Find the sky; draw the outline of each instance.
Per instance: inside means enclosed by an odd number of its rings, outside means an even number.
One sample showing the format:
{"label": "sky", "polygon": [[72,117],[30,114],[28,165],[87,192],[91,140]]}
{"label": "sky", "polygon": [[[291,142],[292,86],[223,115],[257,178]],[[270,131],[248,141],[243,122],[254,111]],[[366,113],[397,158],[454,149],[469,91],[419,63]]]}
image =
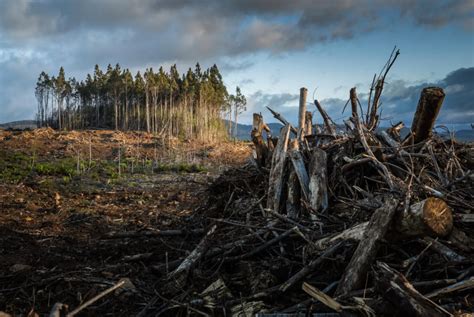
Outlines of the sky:
{"label": "sky", "polygon": [[[42,70],[54,76],[63,65],[67,76],[82,79],[98,64],[103,68],[118,63],[134,72],[162,65],[167,68],[176,63],[181,73],[198,62],[204,67],[217,63],[230,93],[239,85],[247,98],[247,111],[241,115],[240,123],[251,123],[252,112],[261,112],[268,123],[274,121],[264,106],[270,106],[292,122],[296,122],[299,88],[308,88],[308,103],[317,98],[334,120],[339,122],[350,114],[342,112],[351,87],[356,87],[362,103],[366,100],[373,76],[382,69],[395,44],[401,53],[389,75],[381,100],[382,126],[402,121],[410,125],[422,87],[439,86],[445,90],[446,97],[437,123],[456,129],[468,128],[474,119],[474,0],[376,0],[199,0],[0,0],[0,123],[34,118],[36,109],[34,90],[38,75]],[[309,110],[316,111],[315,106],[308,105]],[[316,121],[322,120],[315,113]]]}

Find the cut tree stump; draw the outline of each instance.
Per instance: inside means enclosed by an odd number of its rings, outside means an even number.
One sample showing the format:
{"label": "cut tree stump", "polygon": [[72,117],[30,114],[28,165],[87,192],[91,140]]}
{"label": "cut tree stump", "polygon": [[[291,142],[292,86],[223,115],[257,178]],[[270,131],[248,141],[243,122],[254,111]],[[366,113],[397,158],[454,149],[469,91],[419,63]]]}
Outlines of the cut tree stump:
{"label": "cut tree stump", "polygon": [[413,204],[399,215],[394,223],[396,232],[406,237],[411,236],[418,236],[431,235],[444,237],[450,233],[453,227],[453,218],[451,209],[442,199],[431,197],[420,202]]}
{"label": "cut tree stump", "polygon": [[328,199],[327,176],[327,157],[326,152],[318,148],[314,148],[312,152],[311,160],[309,166],[309,189],[308,198],[310,205],[314,210],[319,211],[325,211],[328,207]]}
{"label": "cut tree stump", "polygon": [[297,138],[300,142],[301,141],[303,140],[305,135],[306,111],[306,109],[307,89],[303,87],[303,88],[300,89],[299,110],[298,121],[298,131]]}
{"label": "cut tree stump", "polygon": [[433,127],[437,117],[442,105],[445,95],[443,89],[438,87],[427,87],[422,90],[415,115],[411,126],[411,130],[414,137],[414,142],[417,143],[421,142],[427,139],[431,136]]}
{"label": "cut tree stump", "polygon": [[281,130],[279,139],[274,151],[272,160],[272,164],[269,177],[269,185],[267,203],[267,207],[274,210],[275,212],[279,212],[282,201],[282,194],[285,181],[285,164],[288,145],[289,134],[291,129],[291,125],[287,123]]}
{"label": "cut tree stump", "polygon": [[257,159],[256,157],[257,165],[260,167],[264,167],[268,165],[270,156],[269,155],[270,150],[263,138],[263,130],[265,130],[269,136],[270,130],[268,126],[264,123],[262,115],[254,112],[253,117],[253,127],[251,133],[251,139],[255,146]]}

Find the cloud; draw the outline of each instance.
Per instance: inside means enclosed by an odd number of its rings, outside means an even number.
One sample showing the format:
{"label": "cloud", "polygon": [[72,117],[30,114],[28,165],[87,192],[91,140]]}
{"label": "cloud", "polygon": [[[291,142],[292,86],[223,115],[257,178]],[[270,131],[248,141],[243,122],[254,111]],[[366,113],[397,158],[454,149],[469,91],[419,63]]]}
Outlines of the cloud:
{"label": "cloud", "polygon": [[[380,100],[381,104],[382,118],[381,126],[388,126],[402,120],[408,127],[411,123],[422,89],[426,87],[435,86],[443,88],[446,94],[441,111],[438,117],[437,124],[453,125],[465,127],[474,122],[474,67],[457,69],[441,80],[416,84],[411,84],[402,80],[398,80],[386,83],[383,93]],[[281,113],[285,118],[296,125],[297,120],[299,95],[280,93],[282,94],[267,94],[260,91],[249,96],[249,108],[245,118],[251,118],[251,112],[262,112],[267,122],[276,122],[265,107],[269,105],[274,110]],[[342,111],[347,101],[339,98],[326,98],[319,101],[334,121],[340,123],[351,115],[348,107],[343,115]],[[358,88],[358,95],[364,111],[366,111],[367,99],[368,94]],[[313,111],[315,120],[323,122],[315,107],[308,104],[308,110]]]}
{"label": "cloud", "polygon": [[[430,28],[452,25],[468,30],[474,29],[473,17],[474,5],[472,1],[438,0],[434,1],[382,0],[375,6],[372,1],[324,0],[225,0],[87,0],[75,1],[53,0],[0,0],[0,73],[8,73],[9,77],[0,81],[2,107],[12,109],[16,107],[19,95],[26,96],[25,91],[31,92],[22,102],[33,108],[35,103],[33,92],[36,77],[40,71],[57,72],[58,66],[64,66],[67,73],[79,76],[90,70],[96,63],[102,66],[117,62],[132,69],[176,62],[180,65],[190,66],[199,61],[203,64],[222,63],[224,72],[238,72],[254,66],[252,59],[256,54],[271,55],[302,51],[321,43],[355,37],[374,30],[386,28],[395,18],[399,24],[408,23]],[[33,73],[26,75],[22,73],[25,68]],[[20,64],[19,68],[12,68],[12,63]],[[7,118],[5,110],[0,120]],[[447,89],[462,89],[456,86]]]}

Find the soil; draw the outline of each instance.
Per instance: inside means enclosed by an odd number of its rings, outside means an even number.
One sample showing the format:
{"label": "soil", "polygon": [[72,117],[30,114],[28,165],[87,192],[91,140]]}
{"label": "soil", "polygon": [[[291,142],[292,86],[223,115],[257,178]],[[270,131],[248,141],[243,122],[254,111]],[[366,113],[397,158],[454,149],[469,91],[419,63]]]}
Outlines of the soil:
{"label": "soil", "polygon": [[[166,259],[186,256],[187,244],[195,244],[196,237],[190,234],[141,238],[140,233],[172,229],[195,229],[192,213],[207,201],[208,185],[226,168],[243,164],[252,151],[249,144],[232,142],[216,144],[197,143],[193,141],[160,139],[145,133],[126,133],[110,131],[57,132],[50,129],[40,129],[32,131],[0,131],[0,310],[15,316],[46,316],[56,302],[67,304],[72,309],[124,277],[130,280],[129,285],[104,298],[81,312],[79,316],[136,316],[155,295],[159,275],[141,261],[140,256],[146,259],[146,263],[155,262],[165,263]],[[138,237],[131,239],[110,239],[111,234],[136,231]]]}

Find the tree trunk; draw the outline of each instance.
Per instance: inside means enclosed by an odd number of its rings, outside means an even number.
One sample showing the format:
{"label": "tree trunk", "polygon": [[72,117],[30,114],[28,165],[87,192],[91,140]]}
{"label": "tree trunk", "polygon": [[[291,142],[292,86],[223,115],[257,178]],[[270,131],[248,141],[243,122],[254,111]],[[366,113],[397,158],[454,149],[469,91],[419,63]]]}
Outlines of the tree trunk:
{"label": "tree trunk", "polygon": [[313,151],[309,167],[309,195],[308,199],[311,206],[314,210],[318,211],[322,210],[323,211],[328,208],[328,200],[327,177],[327,157],[326,152],[318,148],[314,148]]}
{"label": "tree trunk", "polygon": [[257,164],[261,167],[265,167],[269,162],[269,150],[267,144],[265,144],[262,134],[263,130],[267,131],[267,135],[270,131],[267,125],[263,122],[263,118],[260,114],[254,113],[253,116],[253,127],[251,133],[251,137],[255,147],[257,158]]}
{"label": "tree trunk", "polygon": [[438,114],[441,108],[445,95],[442,88],[434,87],[427,87],[422,90],[420,97],[411,128],[412,133],[414,136],[414,142],[417,143],[421,142],[427,139],[431,136],[433,127],[436,120]]}
{"label": "tree trunk", "polygon": [[291,126],[288,124],[281,129],[280,136],[277,145],[273,154],[272,163],[269,178],[269,185],[267,203],[267,207],[274,210],[277,214],[280,210],[280,207],[282,198],[283,186],[285,182],[284,175],[286,156],[287,151],[290,128]]}
{"label": "tree trunk", "polygon": [[384,205],[376,210],[372,216],[364,235],[352,257],[343,275],[336,291],[337,295],[346,294],[353,290],[363,287],[369,267],[371,266],[378,250],[380,240],[384,238],[389,226],[398,206],[399,201],[392,197],[390,197],[385,200]]}
{"label": "tree trunk", "polygon": [[304,131],[305,136],[314,134],[313,133],[312,128],[312,112],[310,111],[306,111],[305,116],[305,133]]}
{"label": "tree trunk", "polygon": [[307,89],[303,87],[303,88],[300,89],[299,110],[298,121],[298,131],[297,138],[300,142],[304,139],[305,131],[305,125],[306,121],[305,119],[306,109]]}

